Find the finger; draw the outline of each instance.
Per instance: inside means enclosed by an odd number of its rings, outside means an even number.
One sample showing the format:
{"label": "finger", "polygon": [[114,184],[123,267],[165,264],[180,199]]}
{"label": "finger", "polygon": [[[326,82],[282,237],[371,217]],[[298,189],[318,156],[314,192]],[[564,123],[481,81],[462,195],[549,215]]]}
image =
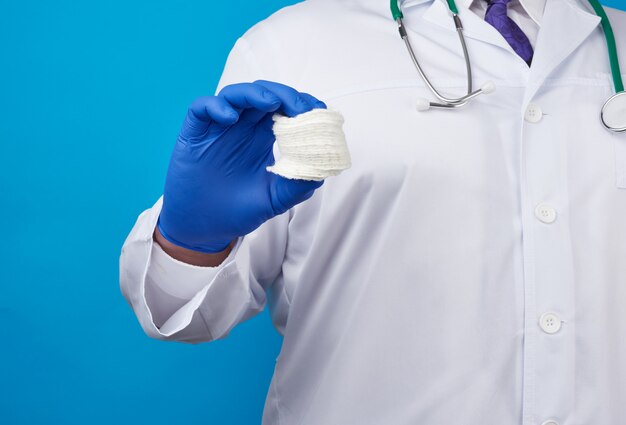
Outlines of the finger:
{"label": "finger", "polygon": [[300,93],[313,109],[327,109],[327,105],[322,101],[307,93],[301,92]]}
{"label": "finger", "polygon": [[241,111],[247,109],[255,109],[264,113],[276,111],[281,105],[281,100],[273,93],[262,86],[250,83],[239,83],[227,86],[220,91],[218,97],[225,99],[233,107]]}
{"label": "finger", "polygon": [[324,180],[319,181],[315,181],[296,179],[289,179],[272,173],[272,179],[270,187],[271,195],[271,202],[274,213],[278,215],[283,213],[294,206],[310,198],[316,189],[320,187],[324,182]]}
{"label": "finger", "polygon": [[180,133],[181,137],[188,139],[200,137],[205,134],[208,128],[211,124],[215,124],[226,127],[235,123],[239,118],[238,112],[227,102],[214,96],[208,97],[201,97],[197,99],[190,105]]}
{"label": "finger", "polygon": [[[322,101],[307,93],[300,92],[300,94],[309,105],[313,109],[327,109],[327,105]],[[271,117],[268,119],[263,119],[263,117],[257,122],[257,126],[263,127],[267,131],[271,131],[273,124]],[[242,120],[244,120],[243,115],[247,114],[247,111],[242,114]]]}
{"label": "finger", "polygon": [[219,124],[224,125],[231,125],[238,119],[239,115],[237,111],[226,101],[215,96],[207,96],[196,99],[190,106],[189,110],[197,120],[207,122],[214,121]]}
{"label": "finger", "polygon": [[248,123],[251,125],[263,125],[263,122],[265,122],[265,119],[269,117],[271,122],[272,113],[256,109],[247,109],[242,111],[240,115],[241,115],[240,121]]}
{"label": "finger", "polygon": [[293,117],[302,113],[307,112],[313,109],[306,97],[304,96],[296,90],[288,86],[279,83],[263,80],[258,80],[253,83],[255,84],[264,87],[276,95],[280,100],[282,104],[278,111],[289,117]]}
{"label": "finger", "polygon": [[[256,125],[258,129],[271,133],[273,132],[273,128],[274,124],[273,115],[271,114],[267,114],[267,115],[263,117],[258,121]],[[274,144],[273,143],[275,139],[273,136],[270,141],[267,142],[272,144]]]}

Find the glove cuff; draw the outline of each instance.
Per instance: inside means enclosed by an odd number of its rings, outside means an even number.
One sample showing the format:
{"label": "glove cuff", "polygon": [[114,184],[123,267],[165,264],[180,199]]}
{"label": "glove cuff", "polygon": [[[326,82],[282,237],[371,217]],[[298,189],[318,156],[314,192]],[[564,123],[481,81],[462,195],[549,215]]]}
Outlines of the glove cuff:
{"label": "glove cuff", "polygon": [[214,254],[219,253],[223,251],[230,245],[231,241],[229,241],[223,245],[220,245],[219,243],[208,245],[189,245],[185,243],[179,241],[169,235],[163,228],[161,224],[160,216],[157,222],[157,227],[162,236],[167,240],[173,244],[186,249],[209,254]]}

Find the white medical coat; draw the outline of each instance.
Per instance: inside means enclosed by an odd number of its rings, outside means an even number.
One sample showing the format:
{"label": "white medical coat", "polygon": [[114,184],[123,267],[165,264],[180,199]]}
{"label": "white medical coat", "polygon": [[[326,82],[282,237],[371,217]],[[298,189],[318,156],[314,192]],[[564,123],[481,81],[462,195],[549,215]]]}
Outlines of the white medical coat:
{"label": "white medical coat", "polygon": [[[626,134],[609,133],[599,121],[600,108],[613,91],[604,36],[598,18],[584,0],[547,0],[530,70],[495,29],[459,3],[473,67],[475,88],[489,79],[498,87],[493,94],[481,96],[460,110],[415,111],[417,97],[431,97],[411,63],[385,0],[310,0],[282,10],[251,29],[234,46],[219,86],[262,78],[278,81],[317,96],[345,115],[345,128],[354,166],[340,176],[329,178],[313,197],[240,239],[225,263],[215,268],[192,267],[171,259],[151,240],[161,203],[143,213],[125,243],[121,258],[121,287],[146,333],[155,338],[193,342],[224,338],[234,326],[269,306],[273,322],[284,339],[266,402],[263,423],[287,425],[444,425],[537,425],[545,423],[565,425],[626,424]],[[406,26],[426,73],[444,93],[459,95],[465,90],[465,67],[454,27],[444,0],[405,1]],[[606,7],[616,35],[622,66],[626,67],[626,13]]]}

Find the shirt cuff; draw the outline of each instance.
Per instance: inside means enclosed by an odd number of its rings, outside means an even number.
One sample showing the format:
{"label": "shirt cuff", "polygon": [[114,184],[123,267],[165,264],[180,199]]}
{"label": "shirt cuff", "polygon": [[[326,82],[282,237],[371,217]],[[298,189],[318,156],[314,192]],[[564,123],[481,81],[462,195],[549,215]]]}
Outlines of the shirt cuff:
{"label": "shirt cuff", "polygon": [[228,256],[220,265],[213,267],[203,267],[188,264],[175,259],[167,254],[158,243],[152,241],[151,255],[150,264],[147,271],[147,280],[164,292],[174,297],[184,300],[188,300],[192,298],[201,290],[212,281],[215,276],[225,267],[234,260],[240,245],[243,237],[239,237]]}

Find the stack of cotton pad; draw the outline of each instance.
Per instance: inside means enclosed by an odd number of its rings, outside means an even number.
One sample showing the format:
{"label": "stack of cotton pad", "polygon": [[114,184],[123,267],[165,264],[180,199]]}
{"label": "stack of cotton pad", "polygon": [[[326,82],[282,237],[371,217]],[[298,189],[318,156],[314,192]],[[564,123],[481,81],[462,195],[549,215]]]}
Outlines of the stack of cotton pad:
{"label": "stack of cotton pad", "polygon": [[267,171],[292,179],[315,180],[319,181],[331,176],[335,176],[351,166],[351,160],[342,126],[344,122],[343,117],[339,112],[325,109],[314,109],[310,111],[291,118],[276,114],[273,118],[274,122],[273,129],[280,152],[280,157],[274,165],[267,167]]}

